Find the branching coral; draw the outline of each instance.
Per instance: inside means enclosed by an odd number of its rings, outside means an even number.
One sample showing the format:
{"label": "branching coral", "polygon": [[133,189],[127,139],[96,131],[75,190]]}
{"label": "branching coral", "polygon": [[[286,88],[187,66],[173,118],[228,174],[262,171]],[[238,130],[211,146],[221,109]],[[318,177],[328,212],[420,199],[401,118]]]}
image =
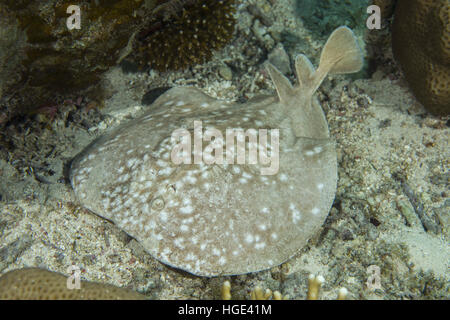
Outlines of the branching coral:
{"label": "branching coral", "polygon": [[[283,296],[278,290],[273,292],[269,289],[264,290],[258,286],[251,291],[250,296],[250,300],[286,300],[289,298],[287,295]],[[307,300],[318,300],[319,298],[320,289],[325,280],[322,276],[316,276],[311,273],[308,279],[308,287]],[[221,292],[221,296],[223,300],[231,300],[232,297],[231,292],[231,285],[228,280],[223,283]],[[349,291],[345,288],[340,288],[338,292],[337,300],[346,300]]]}
{"label": "branching coral", "polygon": [[322,276],[316,276],[312,274],[308,277],[308,289],[307,300],[317,300],[319,295],[320,289],[325,280]]}

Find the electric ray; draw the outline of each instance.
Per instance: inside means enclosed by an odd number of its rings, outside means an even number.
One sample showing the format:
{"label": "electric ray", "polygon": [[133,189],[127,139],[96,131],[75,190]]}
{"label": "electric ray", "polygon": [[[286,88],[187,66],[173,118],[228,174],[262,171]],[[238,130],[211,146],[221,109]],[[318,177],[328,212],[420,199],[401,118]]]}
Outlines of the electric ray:
{"label": "electric ray", "polygon": [[277,97],[257,97],[243,104],[219,101],[194,88],[180,87],[172,88],[158,98],[144,115],[120,126],[92,143],[72,161],[70,176],[72,187],[83,205],[95,213],[114,222],[120,228],[139,241],[150,254],[165,264],[202,276],[235,275],[267,269],[285,262],[298,252],[322,225],[334,200],[337,181],[337,163],[334,142],[330,139],[326,119],[318,101],[313,95],[328,73],[355,73],[362,67],[362,53],[351,30],[341,26],[333,32],[322,50],[319,67],[316,71],[306,56],[300,55],[294,60],[298,83],[296,87],[269,62],[266,66],[277,91]]}

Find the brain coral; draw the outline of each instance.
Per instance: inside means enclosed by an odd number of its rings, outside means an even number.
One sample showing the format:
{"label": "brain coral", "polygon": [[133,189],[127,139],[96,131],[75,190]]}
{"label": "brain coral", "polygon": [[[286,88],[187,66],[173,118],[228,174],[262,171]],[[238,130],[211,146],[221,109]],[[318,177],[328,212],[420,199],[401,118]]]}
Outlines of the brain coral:
{"label": "brain coral", "polygon": [[37,268],[26,268],[12,271],[11,271],[0,277],[0,300],[96,300],[131,300],[144,299],[144,296],[130,290],[113,286],[85,281],[81,281],[80,289],[73,289],[71,290],[67,288],[67,277],[61,274]]}
{"label": "brain coral", "polygon": [[450,0],[398,0],[396,8],[392,36],[392,45],[395,58],[403,70],[405,77],[417,99],[432,113],[436,115],[450,115],[450,91],[449,87],[450,79]]}

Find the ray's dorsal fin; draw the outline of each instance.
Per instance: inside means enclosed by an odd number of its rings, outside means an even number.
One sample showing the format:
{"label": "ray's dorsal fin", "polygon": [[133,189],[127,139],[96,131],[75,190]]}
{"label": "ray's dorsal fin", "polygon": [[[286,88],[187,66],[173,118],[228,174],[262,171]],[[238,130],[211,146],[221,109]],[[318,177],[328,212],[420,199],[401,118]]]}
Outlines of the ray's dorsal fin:
{"label": "ray's dorsal fin", "polygon": [[268,62],[266,64],[266,68],[274,84],[277,91],[278,96],[281,103],[285,103],[288,98],[290,97],[294,94],[294,90],[292,85],[288,78],[285,77],[275,66]]}
{"label": "ray's dorsal fin", "polygon": [[300,87],[305,87],[309,86],[310,83],[315,72],[315,68],[314,67],[310,61],[305,55],[301,54],[299,54],[295,59],[295,68],[298,81]]}

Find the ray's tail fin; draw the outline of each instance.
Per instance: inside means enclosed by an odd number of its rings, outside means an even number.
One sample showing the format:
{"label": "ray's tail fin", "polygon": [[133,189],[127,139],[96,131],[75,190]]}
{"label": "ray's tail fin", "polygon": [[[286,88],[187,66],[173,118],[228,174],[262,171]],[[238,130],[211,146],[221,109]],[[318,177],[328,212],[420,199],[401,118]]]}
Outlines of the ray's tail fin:
{"label": "ray's tail fin", "polygon": [[[363,62],[362,52],[358,44],[354,33],[347,27],[343,26],[336,29],[329,37],[322,51],[319,66],[317,71],[306,56],[302,54],[298,55],[295,60],[295,66],[299,87],[309,92],[311,96],[318,88],[328,73],[338,74],[353,73],[358,71],[362,68]],[[281,101],[289,99],[296,91],[287,78],[277,69],[272,64],[268,63],[267,68],[277,90],[278,95]]]}
{"label": "ray's tail fin", "polygon": [[354,73],[360,71],[363,65],[363,56],[362,51],[358,44],[355,36],[351,29],[345,26],[343,26],[336,29],[329,37],[323,49],[321,54],[319,66],[313,77],[313,83],[314,92],[316,91],[328,73],[335,74],[341,74]]}

